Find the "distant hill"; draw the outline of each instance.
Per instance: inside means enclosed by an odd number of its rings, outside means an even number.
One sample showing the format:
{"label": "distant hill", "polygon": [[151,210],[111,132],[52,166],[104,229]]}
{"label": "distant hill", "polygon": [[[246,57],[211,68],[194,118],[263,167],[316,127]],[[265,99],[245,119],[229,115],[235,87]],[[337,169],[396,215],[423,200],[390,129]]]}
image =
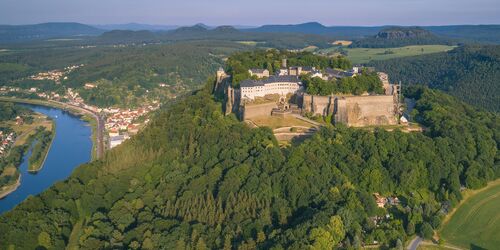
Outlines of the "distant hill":
{"label": "distant hill", "polygon": [[240,32],[239,30],[232,26],[220,26],[218,27],[217,27],[212,31],[217,32],[222,32],[231,33]]}
{"label": "distant hill", "polygon": [[147,24],[133,23],[129,23],[127,24],[116,24],[96,25],[92,25],[95,27],[99,29],[106,30],[125,30],[138,31],[143,30],[156,31],[160,31],[173,30],[179,27],[180,26],[172,25],[153,25]]}
{"label": "distant hill", "polygon": [[187,26],[178,28],[174,30],[173,29],[173,33],[195,33],[204,32],[208,31],[208,27],[204,25],[200,24],[197,24],[193,26]]}
{"label": "distant hill", "polygon": [[44,39],[81,36],[94,36],[102,34],[105,31],[88,25],[77,23],[41,23],[43,24],[25,25],[0,25],[0,43],[8,43],[29,41],[36,40],[42,40]]}
{"label": "distant hill", "polygon": [[500,25],[457,25],[453,26],[431,26],[424,28],[438,35],[457,39],[461,39],[469,41],[483,42],[488,43],[500,44]]}
{"label": "distant hill", "polygon": [[500,112],[500,85],[497,80],[500,79],[500,45],[495,46],[470,46],[460,47],[445,53],[438,53],[434,54],[372,62],[371,65],[382,71],[389,73],[391,80],[395,82],[400,81],[404,84],[424,84],[434,88],[446,91],[455,96],[471,104],[493,111]]}
{"label": "distant hill", "polygon": [[[260,32],[282,32],[308,34],[324,35],[326,36],[345,39],[359,39],[377,35],[377,33],[385,29],[393,27],[393,26],[325,26],[316,22],[312,22],[308,23],[283,25],[266,25],[256,28],[242,29],[243,31]],[[459,39],[464,41],[473,42],[493,43],[500,44],[500,25],[450,25],[448,26],[422,26],[422,28],[431,32],[438,36],[446,36],[444,37]]]}
{"label": "distant hill", "polygon": [[351,39],[362,38],[368,36],[374,35],[386,26],[365,27],[357,26],[336,26],[328,27],[321,24],[317,22],[309,22],[301,24],[277,25],[266,25],[259,27],[255,28],[245,29],[244,31],[258,32],[293,33],[312,34],[321,35],[338,38]]}
{"label": "distant hill", "polygon": [[369,37],[356,41],[349,46],[352,47],[379,48],[400,47],[404,46],[415,45],[432,45],[437,44],[450,45],[454,43],[451,39],[442,37],[438,37],[429,31],[418,27],[391,27],[381,30],[376,36]]}
{"label": "distant hill", "polygon": [[101,41],[116,42],[124,42],[122,43],[131,42],[150,42],[156,40],[158,40],[158,36],[154,33],[150,31],[146,30],[135,31],[127,30],[112,30],[114,31],[109,31],[102,34],[99,38]]}

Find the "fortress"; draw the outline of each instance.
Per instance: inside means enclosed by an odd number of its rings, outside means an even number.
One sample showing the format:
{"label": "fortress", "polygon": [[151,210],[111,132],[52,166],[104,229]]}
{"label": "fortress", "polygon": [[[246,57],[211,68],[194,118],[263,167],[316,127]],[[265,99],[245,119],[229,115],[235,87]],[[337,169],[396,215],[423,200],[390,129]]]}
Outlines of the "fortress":
{"label": "fortress", "polygon": [[399,104],[399,86],[389,83],[387,74],[378,71],[378,76],[383,85],[385,93],[380,95],[371,95],[367,93],[360,95],[335,95],[323,96],[306,94],[304,85],[300,80],[299,75],[304,74],[325,79],[349,77],[355,76],[360,73],[360,69],[356,67],[349,71],[327,69],[323,73],[313,67],[286,67],[286,61],[284,61],[281,69],[276,74],[270,76],[268,70],[250,69],[249,74],[258,78],[254,80],[245,80],[241,82],[239,88],[232,87],[231,83],[232,79],[222,68],[217,71],[217,77],[214,91],[224,95],[224,110],[226,114],[235,113],[242,121],[261,116],[282,116],[290,114],[301,115],[313,115],[330,116],[335,124],[341,123],[348,126],[359,127],[375,125],[393,125],[398,124]]}

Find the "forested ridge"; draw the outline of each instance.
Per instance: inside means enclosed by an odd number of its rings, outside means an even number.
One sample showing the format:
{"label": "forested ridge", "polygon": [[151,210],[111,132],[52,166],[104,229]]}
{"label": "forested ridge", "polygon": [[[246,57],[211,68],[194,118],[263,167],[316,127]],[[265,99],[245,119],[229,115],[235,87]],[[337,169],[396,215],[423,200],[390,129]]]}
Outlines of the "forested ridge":
{"label": "forested ridge", "polygon": [[[460,187],[479,188],[500,175],[498,160],[499,120],[497,115],[479,110],[434,90],[420,87],[407,92],[407,97],[417,98],[415,118],[429,129],[424,133],[388,132],[379,128],[374,131],[331,126],[323,128],[309,140],[281,149],[269,128],[251,129],[232,116],[223,116],[220,103],[214,101],[208,87],[161,110],[144,131],[110,152],[103,159],[78,167],[69,179],[58,183],[38,196],[32,197],[0,217],[0,245],[3,249],[13,245],[20,249],[46,248],[61,249],[68,244],[85,249],[120,248],[135,249],[255,249],[355,248],[378,241],[382,248],[399,247],[415,232],[428,238],[429,231],[439,226],[443,215],[441,211],[448,209],[461,199]],[[399,196],[402,205],[379,209],[375,203],[372,192]]]}
{"label": "forested ridge", "polygon": [[[252,48],[235,42],[213,41],[186,41],[172,44],[115,47],[101,46],[94,48],[83,48],[65,47],[41,49],[20,49],[0,55],[0,85],[29,89],[35,87],[42,91],[54,91],[62,95],[68,87],[76,89],[88,104],[104,107],[113,106],[121,106],[128,107],[140,105],[149,99],[164,99],[200,88],[199,83],[203,81],[223,64],[223,59],[233,52]],[[57,69],[61,70],[68,66],[85,64],[68,74],[66,79],[62,79],[60,85],[50,80],[36,81],[28,78],[39,73]],[[84,89],[84,83],[94,83],[98,88]],[[167,87],[158,87],[162,82]]]}
{"label": "forested ridge", "polygon": [[387,72],[392,82],[402,81],[403,85],[414,84],[424,84],[434,88],[441,89],[453,95],[466,102],[491,111],[500,111],[500,46],[465,46],[454,49],[450,52],[403,58],[372,62],[371,65],[376,67],[378,70]]}

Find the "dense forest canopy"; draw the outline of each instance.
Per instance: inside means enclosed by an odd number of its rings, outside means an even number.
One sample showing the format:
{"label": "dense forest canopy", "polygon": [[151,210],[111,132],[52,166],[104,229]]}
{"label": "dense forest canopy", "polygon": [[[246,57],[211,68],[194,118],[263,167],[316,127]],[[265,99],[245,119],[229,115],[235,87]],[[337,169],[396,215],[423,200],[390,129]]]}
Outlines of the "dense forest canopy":
{"label": "dense forest canopy", "polygon": [[307,93],[313,95],[320,95],[325,96],[333,94],[349,94],[360,95],[364,93],[384,94],[384,89],[381,81],[376,72],[363,72],[363,73],[353,77],[346,77],[339,79],[334,78],[330,80],[324,80],[318,77],[311,77],[307,75],[301,77],[302,82],[305,84]]}
{"label": "dense forest canopy", "polygon": [[[250,49],[252,48],[238,43],[218,41],[192,41],[165,45],[133,46],[119,47],[73,48],[27,49],[12,53],[0,54],[0,83],[4,85],[25,88],[36,87],[44,91],[55,91],[61,94],[68,88],[76,89],[89,104],[101,106],[117,105],[130,107],[143,103],[145,98],[160,98],[170,95],[178,95],[191,90],[199,88],[199,83],[203,81],[223,64],[223,59],[228,55],[236,51]],[[37,73],[57,69],[62,69],[68,66],[84,64],[85,65],[68,74],[66,79],[60,84],[48,80],[38,81],[31,80],[28,77]],[[98,86],[94,89],[84,89],[84,83],[93,83]],[[159,83],[165,83],[168,87],[160,88]]]}
{"label": "dense forest canopy", "polygon": [[459,47],[449,52],[428,55],[394,59],[382,61],[375,61],[370,64],[376,68],[389,74],[391,81],[402,81],[403,85],[416,84],[424,84],[430,87],[443,90],[453,95],[466,102],[491,111],[500,111],[500,86],[499,82],[500,76],[500,46],[466,46]]}
{"label": "dense forest canopy", "polygon": [[232,76],[233,84],[237,85],[240,81],[251,78],[248,70],[253,68],[262,69],[268,69],[272,75],[281,68],[283,59],[287,59],[287,66],[307,66],[316,67],[319,71],[327,68],[350,69],[352,66],[349,60],[344,57],[329,57],[317,55],[310,52],[292,52],[284,50],[269,49],[267,50],[259,50],[236,53],[232,54],[226,62],[226,71]]}
{"label": "dense forest canopy", "polygon": [[[378,241],[382,247],[401,246],[413,233],[428,235],[428,230],[439,226],[445,209],[461,200],[460,187],[478,188],[500,176],[498,160],[499,117],[462,103],[447,95],[425,88],[408,89],[407,97],[416,99],[415,119],[428,128],[426,133],[388,132],[380,128],[373,131],[332,126],[324,127],[309,140],[281,149],[269,128],[251,129],[232,116],[223,116],[220,105],[210,93],[210,84],[204,89],[163,109],[141,133],[109,152],[103,159],[80,166],[69,179],[58,183],[38,196],[32,197],[0,217],[0,245],[3,249],[13,245],[21,249],[47,248],[62,249],[68,244],[85,249],[113,248],[142,249],[172,248],[183,249],[251,249],[256,248],[293,249],[342,247],[355,248]],[[398,195],[402,204],[384,209],[377,208],[373,196],[374,191],[386,196]]]}
{"label": "dense forest canopy", "polygon": [[0,122],[5,121],[11,120],[27,112],[27,109],[13,103],[9,102],[1,102],[0,100]]}

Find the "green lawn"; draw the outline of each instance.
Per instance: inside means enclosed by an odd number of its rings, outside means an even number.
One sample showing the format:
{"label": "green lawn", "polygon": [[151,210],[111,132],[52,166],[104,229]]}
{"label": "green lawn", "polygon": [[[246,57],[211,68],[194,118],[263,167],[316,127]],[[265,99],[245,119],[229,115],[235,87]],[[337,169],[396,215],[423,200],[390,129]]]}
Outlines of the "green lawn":
{"label": "green lawn", "polygon": [[[427,54],[442,52],[451,50],[456,47],[452,46],[442,45],[416,45],[414,46],[409,46],[393,48],[352,48],[342,47],[342,50],[347,51],[347,56],[354,64],[365,63],[374,60],[384,60],[394,58]],[[335,46],[330,48],[320,50],[319,52],[324,53],[331,53],[335,52],[340,47]]]}
{"label": "green lawn", "polygon": [[472,196],[463,203],[456,211],[447,223],[443,227],[441,231],[441,237],[445,239],[448,243],[466,248],[473,248],[473,246],[489,249],[497,249],[500,245],[500,186],[497,180],[494,185]]}
{"label": "green lawn", "polygon": [[454,46],[438,45],[418,45],[414,46],[410,46],[395,48],[358,48],[346,49],[348,53],[347,57],[355,64],[360,63],[366,63],[372,60],[384,60],[394,58],[434,53],[448,51],[454,48]]}
{"label": "green lawn", "polygon": [[291,127],[295,126],[306,127],[313,127],[313,124],[307,122],[296,118],[292,116],[279,117],[273,116],[258,116],[260,117],[251,118],[250,120],[254,122],[256,125],[269,127],[273,129],[284,127]]}

